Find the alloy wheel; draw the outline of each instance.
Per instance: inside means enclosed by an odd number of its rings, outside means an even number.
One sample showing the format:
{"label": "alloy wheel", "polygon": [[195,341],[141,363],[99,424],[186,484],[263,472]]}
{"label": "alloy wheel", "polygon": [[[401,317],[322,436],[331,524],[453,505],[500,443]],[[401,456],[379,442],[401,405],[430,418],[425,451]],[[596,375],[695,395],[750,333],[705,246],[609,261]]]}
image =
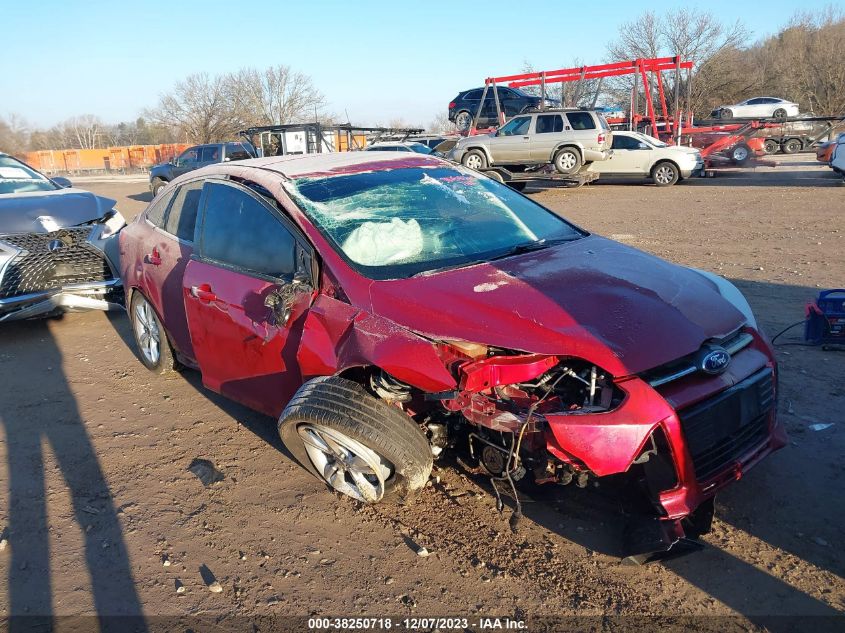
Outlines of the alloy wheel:
{"label": "alloy wheel", "polygon": [[459,113],[456,117],[455,122],[459,130],[465,130],[469,129],[471,124],[472,118],[468,112],[463,111]]}
{"label": "alloy wheel", "polygon": [[145,299],[141,299],[136,305],[135,310],[134,328],[140,350],[149,363],[153,365],[157,365],[161,357],[161,333],[156,316],[152,308]]}
{"label": "alloy wheel", "polygon": [[733,152],[733,159],[739,163],[745,161],[749,156],[747,148],[743,146],[738,146],[740,147],[735,148]]}
{"label": "alloy wheel", "polygon": [[577,162],[576,158],[572,152],[565,152],[560,158],[559,163],[561,168],[565,171],[569,171],[575,168]]}
{"label": "alloy wheel", "polygon": [[394,473],[392,464],[361,443],[335,429],[316,424],[302,424],[297,429],[298,434],[305,447],[306,451],[317,472],[333,489],[357,500],[367,503],[375,503],[383,498],[385,491],[385,482]]}
{"label": "alloy wheel", "polygon": [[672,168],[668,166],[664,165],[658,168],[655,172],[654,178],[659,184],[663,185],[668,184],[673,180],[674,176],[674,172]]}
{"label": "alloy wheel", "polygon": [[474,170],[478,170],[483,167],[481,157],[475,154],[472,154],[466,158],[465,165],[467,167]]}

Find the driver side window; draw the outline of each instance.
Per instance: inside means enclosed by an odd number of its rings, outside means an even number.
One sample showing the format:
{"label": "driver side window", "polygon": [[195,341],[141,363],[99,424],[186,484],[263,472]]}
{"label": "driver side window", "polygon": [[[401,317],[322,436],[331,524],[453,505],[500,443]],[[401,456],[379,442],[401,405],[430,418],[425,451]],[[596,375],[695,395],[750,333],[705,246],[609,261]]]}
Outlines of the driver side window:
{"label": "driver side window", "polygon": [[514,119],[513,119],[500,129],[499,134],[501,136],[524,135],[528,133],[531,121],[531,117],[519,117]]}
{"label": "driver side window", "polygon": [[195,147],[186,150],[179,156],[178,160],[179,164],[192,164],[198,162],[199,156],[199,148]]}

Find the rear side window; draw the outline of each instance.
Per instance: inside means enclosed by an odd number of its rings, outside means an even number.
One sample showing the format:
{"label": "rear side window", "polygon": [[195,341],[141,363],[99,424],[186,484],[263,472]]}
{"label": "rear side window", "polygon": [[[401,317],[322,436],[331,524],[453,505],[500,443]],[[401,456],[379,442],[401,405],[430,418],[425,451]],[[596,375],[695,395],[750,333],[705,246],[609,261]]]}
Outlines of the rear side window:
{"label": "rear side window", "polygon": [[206,146],[202,148],[200,162],[217,162],[221,160],[220,151],[220,146]]}
{"label": "rear side window", "polygon": [[196,181],[180,186],[167,217],[164,229],[169,233],[184,241],[193,242],[197,213],[203,185],[203,181]]}
{"label": "rear side window", "polygon": [[250,153],[244,145],[240,143],[227,143],[225,147],[226,158],[232,161],[242,160],[251,158]]}
{"label": "rear side window", "polygon": [[595,123],[591,115],[587,112],[568,112],[566,115],[573,130],[586,130],[595,129],[596,127]]}
{"label": "rear side window", "polygon": [[167,209],[176,191],[172,188],[171,190],[163,194],[147,211],[146,217],[151,223],[160,228],[164,228],[164,220]]}
{"label": "rear side window", "polygon": [[599,114],[596,115],[599,121],[601,128],[608,131],[610,130],[610,127],[607,121],[603,115]]}
{"label": "rear side window", "polygon": [[563,130],[563,123],[561,115],[541,115],[537,117],[536,134],[562,132]]}
{"label": "rear side window", "polygon": [[273,212],[247,192],[233,186],[219,183],[206,183],[206,200],[202,233],[201,250],[203,257],[250,272],[275,278],[289,278],[294,271],[295,238]]}

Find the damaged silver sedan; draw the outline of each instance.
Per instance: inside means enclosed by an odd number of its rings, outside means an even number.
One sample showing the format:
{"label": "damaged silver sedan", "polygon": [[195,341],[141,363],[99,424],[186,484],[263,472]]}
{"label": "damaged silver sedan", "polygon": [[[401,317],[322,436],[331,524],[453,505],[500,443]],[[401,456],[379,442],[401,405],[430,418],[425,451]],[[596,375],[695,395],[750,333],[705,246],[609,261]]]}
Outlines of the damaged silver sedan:
{"label": "damaged silver sedan", "polygon": [[119,276],[117,234],[125,225],[125,219],[114,207],[116,201],[71,187],[70,181],[62,178],[50,179],[11,156],[0,153],[0,322],[50,316],[68,311],[121,309],[122,285]]}

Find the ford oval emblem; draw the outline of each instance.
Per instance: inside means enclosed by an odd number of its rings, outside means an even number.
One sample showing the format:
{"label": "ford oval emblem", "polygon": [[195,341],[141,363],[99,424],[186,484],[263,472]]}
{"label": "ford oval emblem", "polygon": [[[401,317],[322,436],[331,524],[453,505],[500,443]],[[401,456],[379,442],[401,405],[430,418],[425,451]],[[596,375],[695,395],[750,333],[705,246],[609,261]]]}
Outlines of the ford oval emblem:
{"label": "ford oval emblem", "polygon": [[703,349],[698,364],[700,370],[708,374],[715,375],[724,372],[730,363],[731,357],[729,353],[724,349],[720,347]]}

